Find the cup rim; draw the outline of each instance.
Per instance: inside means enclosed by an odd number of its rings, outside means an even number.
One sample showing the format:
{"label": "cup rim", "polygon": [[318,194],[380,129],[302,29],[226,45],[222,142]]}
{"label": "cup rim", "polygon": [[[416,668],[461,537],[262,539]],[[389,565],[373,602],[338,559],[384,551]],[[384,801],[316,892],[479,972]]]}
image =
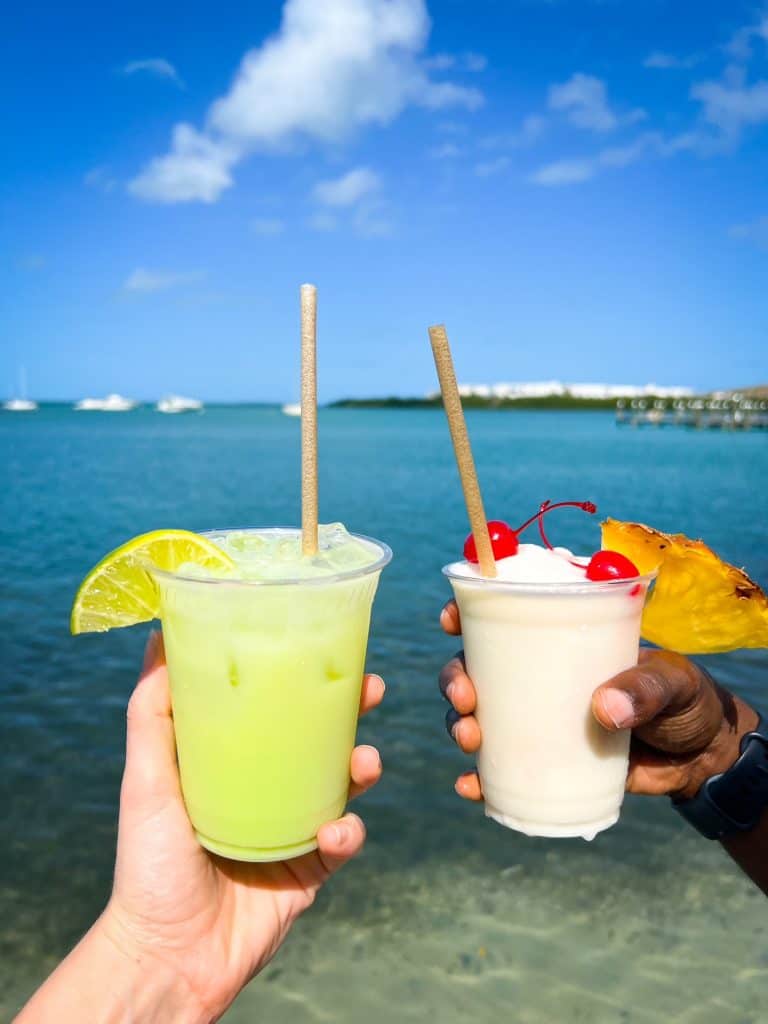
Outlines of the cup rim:
{"label": "cup rim", "polygon": [[586,580],[559,582],[523,582],[478,576],[457,571],[456,566],[462,566],[462,562],[455,562],[444,566],[441,571],[449,580],[517,594],[540,594],[552,596],[569,596],[600,593],[608,593],[618,590],[628,589],[639,584],[649,587],[657,577],[658,569],[629,578],[601,581]]}
{"label": "cup rim", "polygon": [[[363,577],[381,571],[391,560],[393,556],[391,548],[383,542],[364,534],[350,533],[350,537],[376,547],[380,553],[378,558],[368,565],[323,576],[306,578],[284,577],[265,579],[251,579],[227,577],[202,577],[159,568],[148,562],[143,567],[154,577],[170,580],[209,585],[226,585],[231,587],[308,586],[325,586],[339,582]],[[211,539],[222,534],[241,533],[271,534],[276,533],[301,534],[300,528],[276,526],[277,527],[232,527],[201,531],[199,535]]]}

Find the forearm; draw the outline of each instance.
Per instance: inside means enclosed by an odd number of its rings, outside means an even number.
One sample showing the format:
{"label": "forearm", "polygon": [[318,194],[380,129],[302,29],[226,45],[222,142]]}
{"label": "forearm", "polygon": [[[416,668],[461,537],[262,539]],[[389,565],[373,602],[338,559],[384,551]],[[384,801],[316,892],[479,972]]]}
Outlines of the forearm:
{"label": "forearm", "polygon": [[[768,809],[763,814],[757,826],[748,832],[740,833],[722,840],[723,847],[744,872],[768,895]],[[732,733],[739,742],[746,732],[756,728],[759,716],[756,711],[739,698],[734,698],[735,717],[732,723]],[[738,755],[738,751],[734,749],[723,768],[728,769]]]}
{"label": "forearm", "polygon": [[[757,726],[759,717],[757,712],[740,698],[727,694],[727,713],[722,730],[692,776],[693,780],[686,795],[693,795],[705,778],[717,772],[727,771],[735,762],[739,755],[742,737]],[[745,873],[768,895],[768,810],[765,811],[756,827],[748,832],[736,834],[722,840],[722,846]]]}
{"label": "forearm", "polygon": [[755,829],[723,840],[722,845],[733,859],[750,878],[768,895],[768,811],[766,811]]}
{"label": "forearm", "polygon": [[130,955],[119,948],[109,936],[100,918],[34,995],[16,1018],[15,1024],[115,1024],[210,1024],[215,1018],[203,1012],[174,971],[159,961],[146,957]]}

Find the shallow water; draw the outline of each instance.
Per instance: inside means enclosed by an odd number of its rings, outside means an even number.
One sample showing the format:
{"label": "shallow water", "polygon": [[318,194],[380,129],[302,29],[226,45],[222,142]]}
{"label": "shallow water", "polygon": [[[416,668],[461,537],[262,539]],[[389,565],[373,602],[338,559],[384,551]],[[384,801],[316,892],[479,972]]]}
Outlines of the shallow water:
{"label": "shallow water", "polygon": [[[358,807],[370,829],[366,854],[336,878],[266,972],[237,1001],[227,1021],[268,1020],[277,1024],[420,1021],[430,1012],[449,1022],[502,1015],[521,1024],[639,1022],[744,1024],[765,1019],[768,959],[764,901],[717,847],[691,834],[663,800],[628,799],[620,825],[592,842],[531,840],[500,828],[454,796],[451,783],[466,762],[445,737],[435,675],[457,643],[439,635],[437,613],[448,592],[439,567],[458,555],[467,529],[444,419],[438,411],[321,411],[321,518],[385,540],[396,551],[378,596],[368,665],[388,679],[387,702],[361,726],[361,739],[380,746],[386,778]],[[267,408],[211,409],[201,416],[161,417],[145,409],[126,415],[78,414],[54,407],[33,416],[0,416],[0,544],[4,587],[0,610],[0,791],[5,825],[0,851],[0,1019],[5,1019],[92,920],[109,892],[126,704],[139,661],[146,628],[72,639],[67,632],[68,605],[81,575],[106,551],[139,531],[168,525],[192,528],[297,523],[299,423]],[[487,413],[468,415],[489,516],[520,522],[544,499],[594,499],[605,513],[699,535],[762,582],[768,582],[764,513],[768,487],[768,440],[764,435],[618,429],[606,414]],[[768,653],[742,652],[706,660],[717,677],[768,710]],[[562,512],[549,528],[557,541],[585,552],[598,543],[594,522],[577,512]]]}

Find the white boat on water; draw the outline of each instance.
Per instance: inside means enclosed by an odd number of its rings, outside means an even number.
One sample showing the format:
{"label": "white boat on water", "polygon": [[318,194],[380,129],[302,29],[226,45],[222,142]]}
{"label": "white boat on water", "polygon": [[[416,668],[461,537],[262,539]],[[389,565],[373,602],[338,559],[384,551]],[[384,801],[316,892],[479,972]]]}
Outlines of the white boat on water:
{"label": "white boat on water", "polygon": [[300,403],[290,403],[282,406],[282,413],[288,416],[295,417],[301,417],[301,407]]}
{"label": "white boat on water", "polygon": [[204,406],[200,400],[174,395],[170,395],[160,400],[156,406],[157,411],[167,414],[176,414],[190,412],[199,412],[203,410]]}
{"label": "white boat on water", "polygon": [[7,401],[3,404],[3,410],[11,412],[31,412],[38,410],[38,405],[36,402],[22,398],[15,398]]}
{"label": "white boat on water", "polygon": [[91,398],[86,398],[76,403],[74,407],[75,411],[94,411],[117,412],[125,412],[133,410],[136,406],[137,402],[114,393],[108,395],[105,399]]}
{"label": "white boat on water", "polygon": [[17,397],[11,398],[3,404],[3,410],[11,412],[30,412],[38,410],[38,404],[26,397],[26,371],[24,367],[19,367],[19,391]]}

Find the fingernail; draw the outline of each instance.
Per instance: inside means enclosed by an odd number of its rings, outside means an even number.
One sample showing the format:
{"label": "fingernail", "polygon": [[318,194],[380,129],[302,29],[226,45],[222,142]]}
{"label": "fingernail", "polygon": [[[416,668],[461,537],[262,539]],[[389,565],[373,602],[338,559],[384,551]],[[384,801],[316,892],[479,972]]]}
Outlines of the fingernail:
{"label": "fingernail", "polygon": [[446,686],[445,691],[445,696],[452,705],[454,702],[454,694],[455,684],[452,682]]}
{"label": "fingernail", "polygon": [[603,708],[609,718],[616,728],[628,728],[634,720],[635,714],[634,706],[630,698],[625,692],[613,689],[609,689],[602,692],[602,702]]}
{"label": "fingernail", "polygon": [[349,837],[349,829],[347,825],[343,824],[335,824],[333,827],[337,846],[341,846],[345,844]]}
{"label": "fingernail", "polygon": [[456,726],[462,717],[453,707],[446,712],[445,721],[446,729],[451,739],[455,740],[455,736],[454,731]]}
{"label": "fingernail", "polygon": [[142,670],[142,674],[148,672],[152,667],[156,659],[160,634],[159,630],[152,630],[149,635],[145,649],[144,654]]}
{"label": "fingernail", "polygon": [[364,749],[372,753],[376,757],[378,764],[379,769],[383,768],[382,767],[382,762],[380,754],[377,748],[371,745],[366,744],[362,744],[358,749],[362,750]]}

